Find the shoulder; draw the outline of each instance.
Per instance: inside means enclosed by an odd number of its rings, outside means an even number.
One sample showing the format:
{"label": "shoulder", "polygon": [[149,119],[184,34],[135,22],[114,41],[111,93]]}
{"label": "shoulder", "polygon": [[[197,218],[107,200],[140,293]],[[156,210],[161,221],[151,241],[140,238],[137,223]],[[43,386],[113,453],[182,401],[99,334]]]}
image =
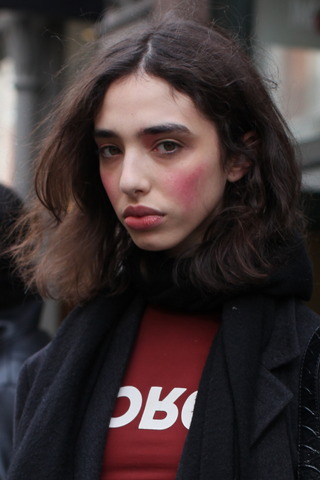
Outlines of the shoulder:
{"label": "shoulder", "polygon": [[18,386],[17,399],[23,398],[23,404],[30,392],[40,398],[44,393],[49,385],[53,384],[55,380],[61,372],[61,365],[64,364],[63,372],[66,374],[67,371],[79,356],[87,354],[85,352],[93,350],[101,343],[102,339],[107,337],[112,330],[112,326],[126,306],[125,297],[110,298],[108,297],[100,296],[83,305],[78,306],[66,317],[57,333],[51,342],[44,348],[36,353],[25,362],[21,370]]}
{"label": "shoulder", "polygon": [[20,377],[28,379],[28,383],[32,384],[41,368],[46,362],[48,356],[52,357],[57,350],[61,356],[61,360],[67,353],[67,349],[80,339],[80,341],[84,338],[86,329],[88,323],[92,323],[92,318],[96,313],[97,308],[101,302],[101,299],[97,299],[87,304],[76,306],[64,320],[52,341],[43,348],[32,355],[24,362],[21,370]]}
{"label": "shoulder", "polygon": [[91,315],[85,315],[90,306],[85,305],[76,307],[63,322],[56,335],[49,344],[27,359],[22,366],[17,385],[15,411],[15,446],[20,437],[18,433],[25,417],[25,412],[28,411],[28,417],[31,418],[35,415],[39,402],[43,397],[50,384],[54,382],[55,377],[60,370],[61,366],[67,359],[69,350],[77,349],[84,342],[86,325],[88,322],[87,317],[91,318]]}
{"label": "shoulder", "polygon": [[46,345],[46,346],[29,357],[23,364],[20,373],[20,379],[22,376],[26,376],[28,380],[28,383],[32,383],[33,380],[43,364],[47,356],[48,351],[51,342]]}
{"label": "shoulder", "polygon": [[16,398],[15,413],[15,420],[16,424],[18,423],[22,413],[26,401],[29,395],[30,389],[43,365],[47,356],[48,350],[50,347],[50,342],[48,345],[27,359],[22,366],[20,372],[19,378],[17,384]]}

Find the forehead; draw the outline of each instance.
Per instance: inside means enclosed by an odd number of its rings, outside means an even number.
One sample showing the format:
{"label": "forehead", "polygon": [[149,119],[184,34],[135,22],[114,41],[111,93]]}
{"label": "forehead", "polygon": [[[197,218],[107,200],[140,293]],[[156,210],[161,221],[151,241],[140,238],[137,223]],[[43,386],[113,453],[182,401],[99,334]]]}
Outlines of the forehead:
{"label": "forehead", "polygon": [[195,132],[200,131],[206,126],[214,129],[213,124],[203,117],[198,111],[192,99],[188,96],[176,90],[166,81],[157,77],[151,77],[145,74],[137,74],[122,78],[113,82],[107,90],[103,99],[102,106],[95,119],[95,127],[98,128],[127,129],[125,128],[136,129],[147,128],[153,124],[172,123],[178,123],[184,125]]}

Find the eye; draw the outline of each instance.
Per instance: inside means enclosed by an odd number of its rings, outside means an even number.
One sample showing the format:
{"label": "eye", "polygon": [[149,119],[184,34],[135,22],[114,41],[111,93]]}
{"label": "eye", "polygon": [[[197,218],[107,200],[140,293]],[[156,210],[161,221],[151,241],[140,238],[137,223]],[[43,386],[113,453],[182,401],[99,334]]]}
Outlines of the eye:
{"label": "eye", "polygon": [[173,141],[171,141],[167,140],[169,141],[164,141],[158,144],[155,148],[157,150],[161,153],[168,154],[176,152],[177,150],[181,148],[181,145]]}
{"label": "eye", "polygon": [[121,154],[121,150],[117,147],[113,145],[108,145],[110,146],[104,146],[100,147],[98,151],[100,156],[104,158],[111,158],[117,155]]}

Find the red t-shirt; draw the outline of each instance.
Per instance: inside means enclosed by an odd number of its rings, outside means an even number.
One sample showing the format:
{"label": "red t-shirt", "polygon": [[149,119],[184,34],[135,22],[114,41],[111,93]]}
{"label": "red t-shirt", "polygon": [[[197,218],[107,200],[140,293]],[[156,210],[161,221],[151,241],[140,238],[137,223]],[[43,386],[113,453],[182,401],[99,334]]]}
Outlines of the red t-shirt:
{"label": "red t-shirt", "polygon": [[195,399],[200,379],[211,344],[220,324],[220,315],[194,315],[166,312],[148,306],[142,319],[140,327],[119,393],[108,433],[102,469],[101,480],[174,480],[188,429],[191,421]]}

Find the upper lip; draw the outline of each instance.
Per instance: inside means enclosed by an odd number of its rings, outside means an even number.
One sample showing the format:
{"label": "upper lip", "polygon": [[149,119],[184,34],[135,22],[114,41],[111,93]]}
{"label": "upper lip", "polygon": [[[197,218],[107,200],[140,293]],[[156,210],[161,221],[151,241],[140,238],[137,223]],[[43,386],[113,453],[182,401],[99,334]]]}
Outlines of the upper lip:
{"label": "upper lip", "polygon": [[137,217],[141,217],[151,215],[158,215],[163,217],[164,213],[158,210],[148,207],[141,205],[137,205],[139,206],[130,206],[126,207],[123,213],[123,217],[125,218],[131,216]]}

